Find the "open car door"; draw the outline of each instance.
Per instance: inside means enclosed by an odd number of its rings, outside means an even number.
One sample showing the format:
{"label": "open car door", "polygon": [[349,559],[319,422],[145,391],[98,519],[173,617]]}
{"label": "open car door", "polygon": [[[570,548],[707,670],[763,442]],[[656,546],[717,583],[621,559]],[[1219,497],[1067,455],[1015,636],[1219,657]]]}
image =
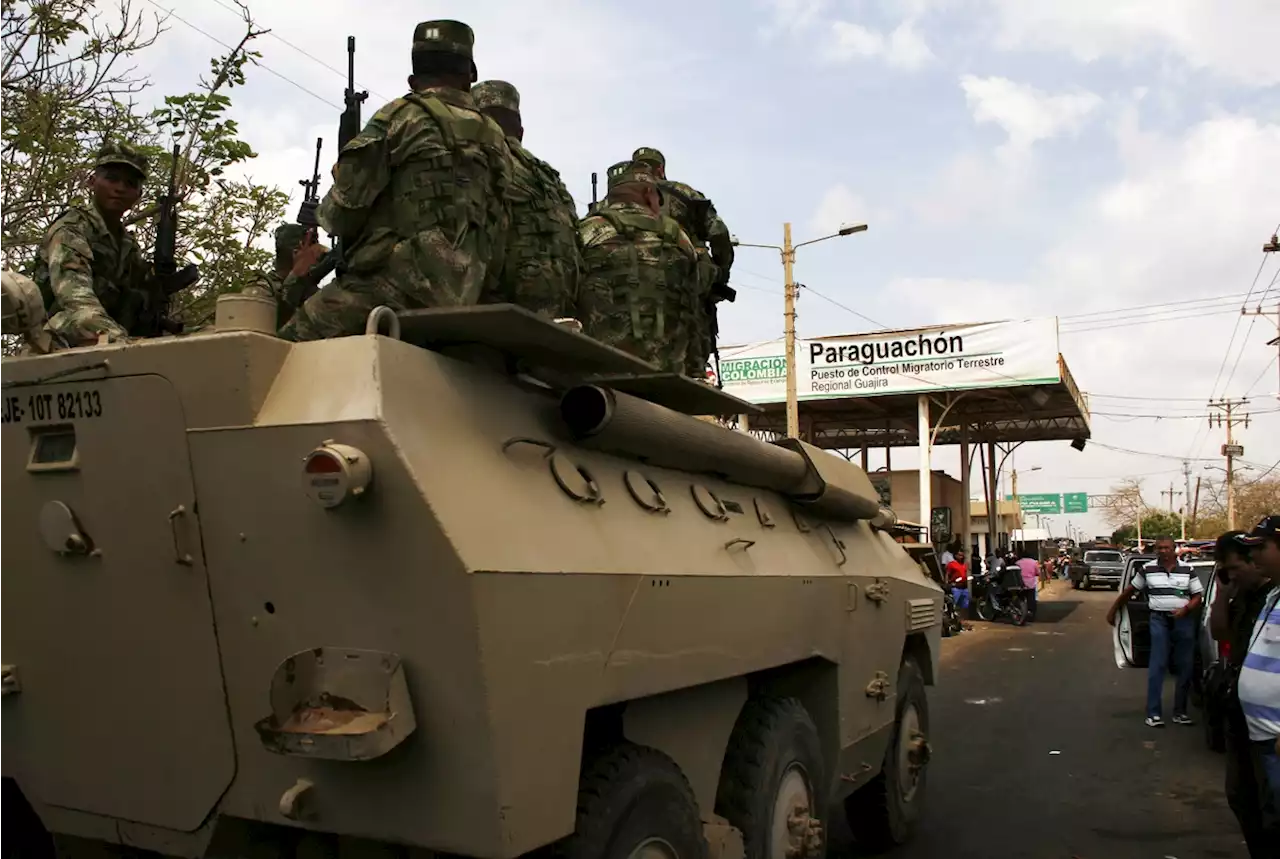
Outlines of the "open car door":
{"label": "open car door", "polygon": [[[1138,592],[1119,610],[1112,634],[1116,663],[1119,668],[1147,668],[1151,646],[1150,640],[1149,607],[1145,593]],[[1127,560],[1120,587],[1121,591],[1129,587],[1136,572],[1143,566],[1153,560],[1155,556],[1136,556]]]}

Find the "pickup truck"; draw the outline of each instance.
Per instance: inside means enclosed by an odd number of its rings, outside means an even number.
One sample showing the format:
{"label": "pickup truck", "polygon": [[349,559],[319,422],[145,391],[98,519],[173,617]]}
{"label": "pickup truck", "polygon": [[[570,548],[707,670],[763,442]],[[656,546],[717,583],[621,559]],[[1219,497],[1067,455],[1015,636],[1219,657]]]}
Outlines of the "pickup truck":
{"label": "pickup truck", "polygon": [[1118,590],[1125,570],[1124,554],[1117,550],[1093,550],[1084,552],[1082,561],[1070,563],[1069,570],[1073,588],[1090,590],[1095,585],[1108,585],[1113,590]]}

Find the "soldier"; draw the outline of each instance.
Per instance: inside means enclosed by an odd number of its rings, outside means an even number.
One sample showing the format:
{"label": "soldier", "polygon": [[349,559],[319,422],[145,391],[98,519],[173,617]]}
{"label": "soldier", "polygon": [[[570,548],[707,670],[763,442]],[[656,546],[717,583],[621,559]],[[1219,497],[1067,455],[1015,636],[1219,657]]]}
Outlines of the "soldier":
{"label": "soldier", "polygon": [[381,108],[343,149],[333,170],[334,183],[317,210],[317,220],[331,236],[341,237],[345,263],[338,277],[306,301],[279,335],[289,340],[309,340],[362,333],[368,313],[378,304],[397,309],[475,305],[487,289],[494,289],[503,259],[510,221],[511,155],[501,128],[477,110],[469,90],[477,77],[472,55],[474,37],[471,28],[455,20],[436,20],[418,24],[413,35],[411,92]]}
{"label": "soldier", "polygon": [[482,298],[487,303],[514,303],[553,319],[571,315],[576,304],[581,258],[577,232],[576,205],[556,170],[523,147],[523,133],[517,89],[509,82],[495,80],[478,83],[472,90],[476,105],[504,130],[512,157],[512,184],[511,188],[512,224],[505,257],[496,292]]}
{"label": "soldier", "polygon": [[140,151],[125,143],[106,143],[98,153],[90,181],[91,205],[71,207],[57,218],[49,228],[40,247],[33,274],[47,310],[52,314],[48,324],[50,331],[72,346],[93,344],[103,333],[114,341],[147,334],[142,328],[144,318],[167,300],[164,285],[153,273],[151,265],[142,258],[137,244],[122,223],[122,216],[139,201],[147,170],[147,159]]}
{"label": "soldier", "polygon": [[684,375],[694,312],[691,283],[695,280],[696,253],[689,238],[672,218],[661,215],[655,176],[640,163],[609,168],[607,198],[579,224],[584,257],[580,312],[586,334],[656,364],[666,371]]}
{"label": "soldier", "polygon": [[17,272],[6,270],[0,276],[0,296],[2,307],[2,334],[22,337],[30,351],[43,354],[54,350],[56,344],[49,332],[44,330],[46,312],[39,288],[33,280]]}
{"label": "soldier", "polygon": [[302,303],[315,293],[320,278],[315,270],[321,258],[329,249],[316,241],[306,241],[310,235],[308,228],[297,223],[285,223],[275,230],[275,259],[272,269],[258,273],[244,291],[257,288],[277,301],[277,328],[284,326]]}
{"label": "soldier", "polygon": [[687,371],[690,376],[705,380],[707,360],[716,347],[715,340],[718,330],[715,303],[724,300],[734,301],[737,292],[727,285],[734,256],[732,241],[727,227],[717,214],[712,202],[702,194],[686,184],[668,180],[665,175],[665,158],[661,152],[651,147],[640,147],[633,154],[633,160],[649,165],[655,172],[662,197],[663,213],[672,216],[690,237],[699,255],[699,282],[702,294],[692,339]]}

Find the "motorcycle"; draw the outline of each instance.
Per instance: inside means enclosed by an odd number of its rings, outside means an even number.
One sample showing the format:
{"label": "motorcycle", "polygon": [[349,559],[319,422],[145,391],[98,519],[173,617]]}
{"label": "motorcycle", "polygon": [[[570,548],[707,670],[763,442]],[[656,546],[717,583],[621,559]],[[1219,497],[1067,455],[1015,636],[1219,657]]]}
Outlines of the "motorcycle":
{"label": "motorcycle", "polygon": [[1007,587],[1000,589],[993,585],[988,574],[984,573],[975,577],[973,598],[977,618],[987,622],[992,622],[1004,616],[1016,626],[1024,626],[1031,617],[1030,589],[1020,585]]}
{"label": "motorcycle", "polygon": [[960,617],[956,602],[949,588],[944,589],[944,601],[942,619],[942,637],[949,637],[960,633],[963,629],[963,623]]}

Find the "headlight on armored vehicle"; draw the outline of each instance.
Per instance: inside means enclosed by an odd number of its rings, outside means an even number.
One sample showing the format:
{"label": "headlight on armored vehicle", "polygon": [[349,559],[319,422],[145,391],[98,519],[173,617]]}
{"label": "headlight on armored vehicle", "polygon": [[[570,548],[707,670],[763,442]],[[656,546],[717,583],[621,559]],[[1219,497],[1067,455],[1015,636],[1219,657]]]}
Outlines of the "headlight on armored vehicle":
{"label": "headlight on armored vehicle", "polygon": [[303,477],[304,489],[310,498],[326,509],[337,507],[349,498],[362,496],[369,486],[372,476],[371,464],[367,456],[357,448],[327,440],[304,457],[304,470]]}

